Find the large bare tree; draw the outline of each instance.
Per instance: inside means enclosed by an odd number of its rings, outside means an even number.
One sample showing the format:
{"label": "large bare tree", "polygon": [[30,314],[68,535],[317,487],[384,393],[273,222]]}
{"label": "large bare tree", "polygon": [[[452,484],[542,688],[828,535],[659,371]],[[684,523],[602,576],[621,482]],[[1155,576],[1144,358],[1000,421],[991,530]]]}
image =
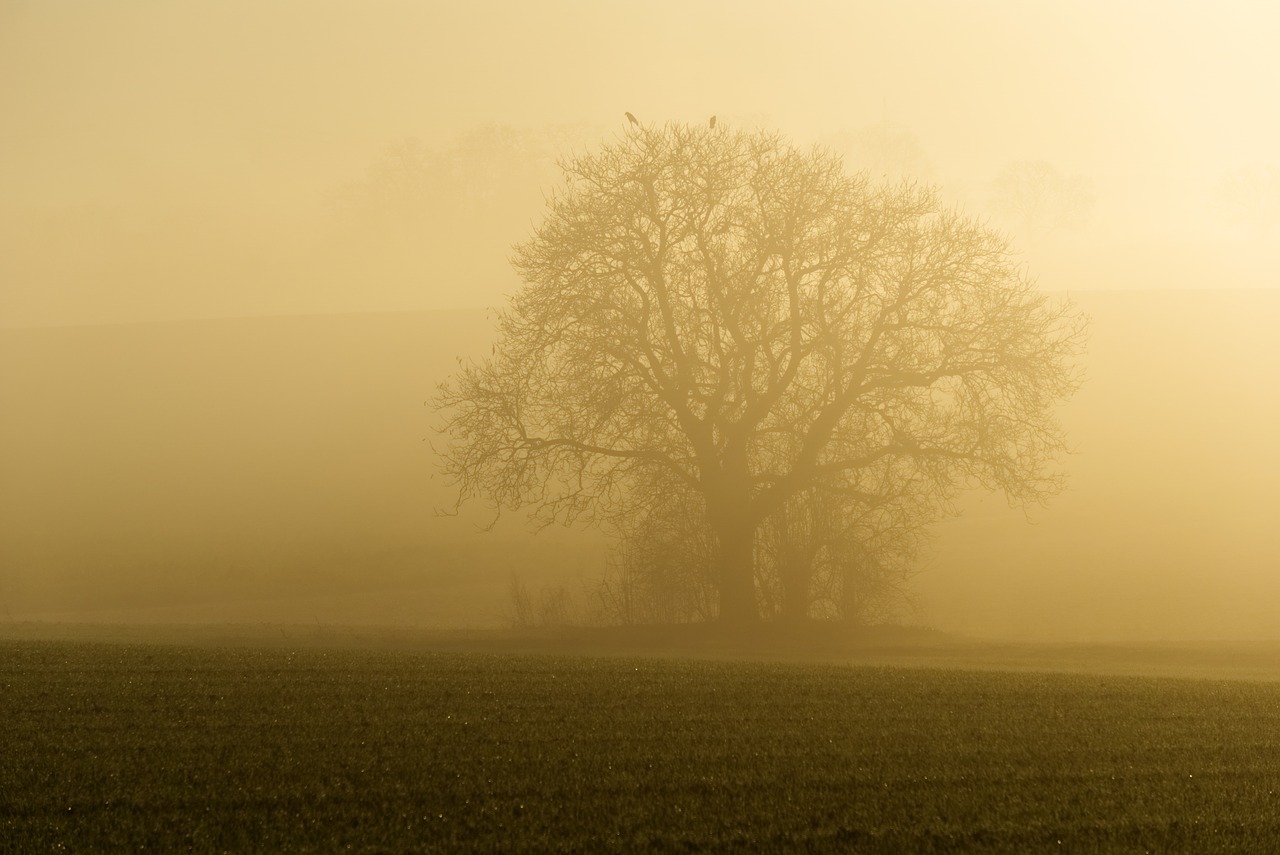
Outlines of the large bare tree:
{"label": "large bare tree", "polygon": [[515,250],[514,265],[525,283],[503,315],[493,357],[462,368],[438,395],[448,438],[442,464],[459,486],[459,501],[482,495],[501,508],[532,507],[534,520],[626,522],[656,500],[653,485],[669,484],[699,497],[714,547],[713,575],[721,621],[747,625],[760,619],[754,580],[755,538],[761,523],[804,493],[826,494],[871,508],[901,494],[903,485],[941,503],[962,485],[978,482],[1020,501],[1036,501],[1057,489],[1052,463],[1063,442],[1052,408],[1076,386],[1072,360],[1082,345],[1085,322],[1067,305],[1051,305],[1019,271],[1002,236],[941,206],[928,188],[868,182],[821,149],[798,150],[777,134],[673,125],[634,127],[617,141],[563,163],[565,179],[533,237]]}

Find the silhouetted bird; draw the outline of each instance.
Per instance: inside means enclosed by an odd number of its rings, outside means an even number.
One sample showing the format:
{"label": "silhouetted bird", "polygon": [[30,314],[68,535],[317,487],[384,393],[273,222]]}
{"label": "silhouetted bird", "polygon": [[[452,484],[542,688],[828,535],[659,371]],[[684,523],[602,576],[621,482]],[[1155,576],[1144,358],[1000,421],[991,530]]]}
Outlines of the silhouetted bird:
{"label": "silhouetted bird", "polygon": [[638,121],[634,115],[630,112],[625,112],[625,115],[631,125],[639,125]]}
{"label": "silhouetted bird", "polygon": [[709,128],[714,129],[716,125],[717,117],[714,115],[709,118]]}

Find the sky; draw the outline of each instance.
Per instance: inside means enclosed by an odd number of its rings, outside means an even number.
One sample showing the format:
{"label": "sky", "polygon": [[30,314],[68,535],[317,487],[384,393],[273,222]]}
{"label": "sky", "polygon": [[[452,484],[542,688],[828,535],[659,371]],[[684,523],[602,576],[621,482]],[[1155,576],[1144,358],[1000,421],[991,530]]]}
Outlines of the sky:
{"label": "sky", "polygon": [[[992,178],[1013,161],[1044,161],[1087,180],[1097,201],[1087,228],[1029,256],[1047,286],[1065,290],[1122,287],[1270,287],[1275,247],[1246,239],[1215,210],[1213,189],[1227,171],[1280,160],[1280,57],[1275,52],[1280,15],[1270,4],[1131,2],[628,3],[244,2],[117,2],[1,0],[0,10],[0,278],[0,325],[14,327],[234,316],[496,305],[517,285],[505,262],[511,244],[528,234],[555,179],[554,169],[515,171],[500,229],[481,217],[447,234],[427,226],[394,245],[352,227],[342,205],[392,147],[408,139],[487,169],[511,152],[476,153],[467,142],[480,129],[504,128],[543,142],[548,163],[567,147],[588,148],[623,131],[625,110],[648,122],[721,120],[773,127],[801,142],[826,140],[881,122],[911,131],[927,159],[928,176],[975,215],[985,216]],[[1188,271],[1215,271],[1205,281],[1172,281]]]}

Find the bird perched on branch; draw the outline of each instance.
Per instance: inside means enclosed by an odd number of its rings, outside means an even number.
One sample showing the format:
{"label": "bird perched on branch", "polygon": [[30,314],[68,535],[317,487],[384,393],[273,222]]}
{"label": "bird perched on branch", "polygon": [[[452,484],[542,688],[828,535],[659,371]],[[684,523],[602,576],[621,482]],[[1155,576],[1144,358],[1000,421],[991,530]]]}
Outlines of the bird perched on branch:
{"label": "bird perched on branch", "polygon": [[633,125],[639,125],[638,121],[634,115],[630,112],[625,112],[624,114],[632,126]]}
{"label": "bird perched on branch", "polygon": [[709,120],[709,127],[713,130],[716,126],[717,119],[716,115],[712,115]]}

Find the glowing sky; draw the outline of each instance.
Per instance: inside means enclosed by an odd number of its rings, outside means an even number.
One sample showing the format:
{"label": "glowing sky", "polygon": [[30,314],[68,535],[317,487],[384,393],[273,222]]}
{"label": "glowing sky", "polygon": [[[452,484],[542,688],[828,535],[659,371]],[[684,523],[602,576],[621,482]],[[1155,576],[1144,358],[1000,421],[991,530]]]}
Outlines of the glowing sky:
{"label": "glowing sky", "polygon": [[[1280,158],[1280,11],[1264,3],[832,2],[491,3],[129,0],[118,2],[0,2],[0,224],[7,235],[0,306],[4,326],[266,312],[410,308],[492,302],[493,288],[469,299],[425,280],[416,293],[367,281],[310,290],[298,283],[296,250],[271,249],[312,233],[334,188],[357,178],[389,143],[409,137],[444,146],[475,127],[496,123],[531,129],[574,125],[588,143],[620,130],[624,109],[648,121],[702,121],[713,112],[732,121],[762,121],[804,141],[884,120],[912,129],[930,158],[933,178],[976,205],[1002,163],[1042,159],[1092,180],[1099,200],[1091,241],[1219,239],[1226,235],[1210,208],[1212,185],[1227,170]],[[185,276],[204,256],[240,259],[216,277]],[[129,257],[171,244],[165,264],[134,264]],[[173,229],[203,232],[199,240],[173,236]],[[115,246],[110,265],[95,241]],[[494,255],[479,238],[474,251]]]}

